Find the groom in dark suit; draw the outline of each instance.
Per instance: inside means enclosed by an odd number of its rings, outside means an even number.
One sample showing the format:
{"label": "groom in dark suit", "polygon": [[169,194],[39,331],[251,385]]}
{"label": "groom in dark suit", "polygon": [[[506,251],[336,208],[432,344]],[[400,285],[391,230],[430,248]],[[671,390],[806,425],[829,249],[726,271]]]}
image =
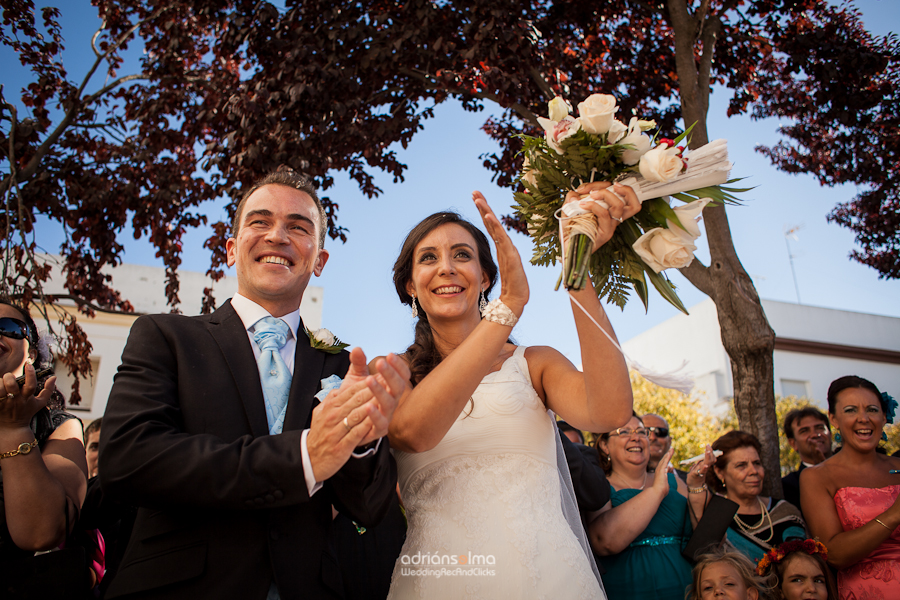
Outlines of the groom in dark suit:
{"label": "groom in dark suit", "polygon": [[820,463],[832,456],[830,423],[826,415],[814,407],[808,406],[790,411],[785,415],[784,424],[784,432],[790,446],[799,454],[801,461],[799,469],[790,473],[782,478],[782,486],[785,500],[793,504],[802,511],[800,500],[800,473],[808,466],[812,466]]}
{"label": "groom in dark suit", "polygon": [[[326,548],[333,507],[370,527],[382,518],[396,489],[396,468],[383,435],[410,374],[403,361],[392,355],[377,364],[377,373],[369,374],[362,350],[332,354],[312,347],[299,316],[299,304],[312,274],[320,275],[329,255],[323,247],[326,220],[315,191],[305,179],[289,171],[278,171],[253,186],[239,203],[227,249],[228,265],[236,267],[239,293],[210,316],[188,317],[172,314],[141,317],[134,323],[112,388],[101,434],[100,472],[104,493],[139,508],[130,543],[106,597],[187,599],[236,598],[253,600],[339,597],[341,586],[340,571]],[[316,394],[330,375],[344,376],[339,390]]]}

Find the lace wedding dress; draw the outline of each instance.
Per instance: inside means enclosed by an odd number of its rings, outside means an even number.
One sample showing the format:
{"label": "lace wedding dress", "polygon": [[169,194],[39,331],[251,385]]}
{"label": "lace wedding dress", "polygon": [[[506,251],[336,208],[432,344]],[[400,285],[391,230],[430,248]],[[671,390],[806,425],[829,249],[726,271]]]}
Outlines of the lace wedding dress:
{"label": "lace wedding dress", "polygon": [[532,387],[523,347],[519,347],[497,372],[487,375],[442,441],[432,450],[416,454],[395,451],[401,490],[409,525],[406,541],[394,571],[389,599],[478,599],[495,600],[505,598],[590,599],[605,598],[588,558],[563,515],[557,457],[555,423]]}

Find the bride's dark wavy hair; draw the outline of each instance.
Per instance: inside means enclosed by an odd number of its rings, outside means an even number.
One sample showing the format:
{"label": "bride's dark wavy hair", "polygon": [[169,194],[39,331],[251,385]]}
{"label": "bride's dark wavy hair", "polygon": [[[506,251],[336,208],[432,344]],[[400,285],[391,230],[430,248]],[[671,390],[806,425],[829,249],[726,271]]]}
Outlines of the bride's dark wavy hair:
{"label": "bride's dark wavy hair", "polygon": [[[397,293],[402,303],[412,306],[412,298],[405,288],[412,278],[414,254],[416,248],[421,241],[435,229],[446,224],[455,224],[465,229],[475,240],[479,263],[483,272],[488,276],[489,284],[485,291],[485,296],[489,295],[497,280],[498,269],[492,257],[489,242],[483,232],[471,223],[455,212],[439,212],[426,217],[410,231],[402,245],[400,253],[393,267],[393,279]],[[414,341],[405,352],[411,373],[412,385],[416,385],[441,362],[442,358],[437,349],[427,314],[419,305]]]}

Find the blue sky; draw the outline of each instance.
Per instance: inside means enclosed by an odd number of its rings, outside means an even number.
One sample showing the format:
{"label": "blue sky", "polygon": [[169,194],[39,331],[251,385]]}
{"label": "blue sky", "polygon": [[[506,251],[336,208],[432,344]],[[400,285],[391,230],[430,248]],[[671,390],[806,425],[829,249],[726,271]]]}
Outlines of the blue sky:
{"label": "blue sky", "polygon": [[[375,175],[383,196],[368,201],[344,173],[335,173],[336,186],[322,193],[340,204],[338,223],[350,230],[347,244],[329,241],[330,258],[322,277],[310,283],[324,287],[323,324],[348,343],[361,346],[369,356],[404,350],[412,338],[413,322],[406,306],[399,303],[391,281],[391,267],[407,231],[426,215],[451,207],[477,223],[480,219],[470,200],[472,190],[481,190],[497,213],[509,212],[512,193],[494,186],[478,155],[495,150],[494,144],[479,128],[489,113],[468,114],[451,101],[437,107],[436,114],[405,150],[398,149],[399,159],[408,165],[404,183],[393,184],[389,176]],[[734,176],[744,177],[757,188],[743,196],[744,206],[727,208],[736,248],[762,299],[798,302],[785,242],[784,229],[800,225],[797,240],[790,240],[802,304],[900,317],[900,281],[879,280],[875,271],[848,259],[855,242],[850,231],[826,222],[825,217],[835,204],[854,197],[854,187],[820,188],[812,177],[787,175],[776,170],[752,148],[759,144],[772,145],[778,140],[776,119],[755,122],[746,117],[726,118],[727,91],[711,97],[708,128],[711,138],[728,138]],[[580,364],[579,349],[569,304],[563,292],[554,292],[557,270],[527,266],[532,298],[512,336],[521,344],[553,346]],[[89,38],[96,25],[96,13],[86,0],[60,2],[68,48],[66,65],[72,78],[81,76],[90,57]],[[624,312],[613,306],[607,309],[619,338],[624,341],[678,313],[652,290],[648,314],[635,297]],[[880,36],[898,28],[900,3],[895,0],[865,0],[857,3],[869,30]],[[185,238],[183,270],[206,271],[210,255],[201,247],[209,232],[200,230]],[[130,233],[122,233],[126,246],[125,263],[160,265],[147,239],[132,241]],[[688,308],[706,298],[676,272],[671,276]],[[48,251],[56,251],[60,235],[56,228],[43,223],[36,233]],[[517,234],[513,237],[525,261],[531,256],[531,241]],[[4,72],[7,98],[22,85],[19,78]],[[222,205],[210,207],[210,221],[226,217]],[[708,253],[701,237],[697,258],[708,265]],[[103,83],[97,75],[89,90]],[[7,52],[0,55],[10,65]]]}

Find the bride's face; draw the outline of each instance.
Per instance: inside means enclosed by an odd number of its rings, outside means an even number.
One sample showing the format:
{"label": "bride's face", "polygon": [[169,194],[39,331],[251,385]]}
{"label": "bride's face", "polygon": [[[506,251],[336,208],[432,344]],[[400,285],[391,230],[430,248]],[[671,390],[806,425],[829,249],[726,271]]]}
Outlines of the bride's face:
{"label": "bride's face", "polygon": [[413,295],[432,323],[436,319],[457,319],[461,317],[478,316],[478,304],[481,291],[489,285],[488,276],[481,270],[475,238],[462,227],[451,222],[435,228],[417,245],[413,254],[412,280],[407,284],[408,294]]}

